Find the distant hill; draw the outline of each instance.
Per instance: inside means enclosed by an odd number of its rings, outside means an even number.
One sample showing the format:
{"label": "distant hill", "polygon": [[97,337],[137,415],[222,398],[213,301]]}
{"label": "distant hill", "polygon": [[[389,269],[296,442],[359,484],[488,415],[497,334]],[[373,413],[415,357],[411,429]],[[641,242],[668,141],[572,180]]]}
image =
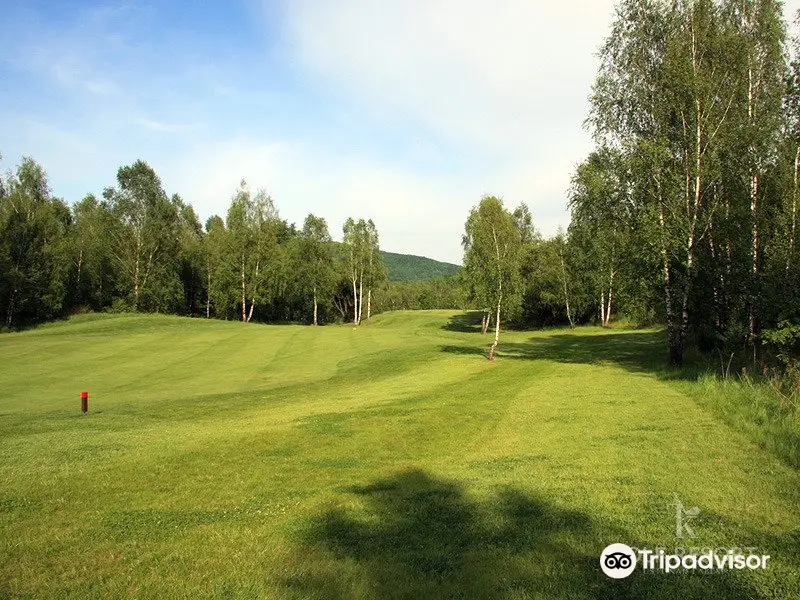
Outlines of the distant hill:
{"label": "distant hill", "polygon": [[381,251],[382,258],[387,270],[389,281],[425,281],[442,277],[455,275],[461,267],[454,264],[434,260],[425,257]]}

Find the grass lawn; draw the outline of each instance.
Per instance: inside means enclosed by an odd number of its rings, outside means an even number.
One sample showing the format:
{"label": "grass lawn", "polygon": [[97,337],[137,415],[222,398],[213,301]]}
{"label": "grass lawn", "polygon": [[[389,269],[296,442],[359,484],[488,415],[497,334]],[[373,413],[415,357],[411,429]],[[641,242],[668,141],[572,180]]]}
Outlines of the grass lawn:
{"label": "grass lawn", "polygon": [[[800,473],[695,401],[692,384],[661,368],[665,336],[658,330],[504,332],[495,364],[481,358],[490,339],[474,332],[461,312],[384,313],[365,326],[268,326],[156,316],[87,316],[0,338],[0,597],[161,598],[800,598]],[[767,570],[657,575],[638,570],[625,580],[610,580],[599,570],[599,552],[612,541],[640,547],[751,547],[771,556]],[[702,510],[692,524],[696,538],[676,538],[675,495],[687,506]],[[89,390],[89,414],[80,414],[80,390]]]}

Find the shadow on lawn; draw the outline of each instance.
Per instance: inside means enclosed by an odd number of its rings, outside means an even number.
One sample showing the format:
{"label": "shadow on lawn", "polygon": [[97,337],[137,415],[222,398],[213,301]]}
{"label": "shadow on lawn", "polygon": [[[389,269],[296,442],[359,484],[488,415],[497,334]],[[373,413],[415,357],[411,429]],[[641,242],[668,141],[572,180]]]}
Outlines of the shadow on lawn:
{"label": "shadow on lawn", "polygon": [[479,311],[468,311],[451,316],[448,320],[441,328],[445,330],[465,333],[474,332],[479,332],[481,329],[483,313]]}
{"label": "shadow on lawn", "polygon": [[[504,341],[502,334],[497,351],[497,359],[549,360],[558,362],[578,364],[591,364],[612,363],[631,371],[656,373],[663,379],[695,380],[698,375],[698,368],[691,363],[691,358],[683,368],[673,368],[668,365],[666,353],[666,334],[662,331],[616,331],[611,330],[602,334],[580,333],[575,331],[530,338],[526,343]],[[488,356],[488,348],[492,340],[492,335],[475,338],[476,343],[480,340],[483,344],[441,345],[441,351],[455,354]],[[480,317],[479,312],[453,316],[444,328],[455,331],[471,332],[480,330]],[[468,325],[474,320],[474,314],[478,316],[477,326]]]}
{"label": "shadow on lawn", "polygon": [[609,580],[599,568],[599,555],[608,542],[621,541],[636,545],[624,532],[609,526],[598,529],[587,514],[562,508],[513,488],[505,488],[483,503],[469,497],[459,482],[434,477],[421,470],[408,470],[367,485],[348,488],[347,508],[333,508],[314,518],[306,534],[299,563],[284,581],[287,592],[303,598],[520,598],[537,597],[560,598],[748,598],[756,595],[732,574],[685,577],[678,575],[652,575],[637,571],[626,580]]}

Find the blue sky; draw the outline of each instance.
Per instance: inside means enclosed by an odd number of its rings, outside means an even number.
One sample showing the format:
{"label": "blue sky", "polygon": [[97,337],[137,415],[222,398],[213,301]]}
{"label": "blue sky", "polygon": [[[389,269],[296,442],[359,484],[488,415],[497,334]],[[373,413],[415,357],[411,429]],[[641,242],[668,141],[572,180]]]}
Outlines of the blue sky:
{"label": "blue sky", "polygon": [[548,235],[567,225],[566,194],[573,167],[591,149],[589,134],[580,127],[588,111],[587,98],[597,65],[594,55],[610,26],[613,2],[506,0],[491,3],[462,0],[319,0],[200,2],[48,2],[4,1],[0,31],[0,144],[4,170],[15,166],[23,155],[32,156],[47,169],[52,189],[70,203],[113,184],[118,167],[142,157],[159,173],[167,193],[179,193],[203,217],[224,213],[240,179],[273,195],[282,217],[300,224],[308,211],[325,217],[336,239],[347,216],[375,219],[384,249],[461,262],[460,236],[468,211],[485,192],[503,197],[509,206],[527,202],[541,231]]}

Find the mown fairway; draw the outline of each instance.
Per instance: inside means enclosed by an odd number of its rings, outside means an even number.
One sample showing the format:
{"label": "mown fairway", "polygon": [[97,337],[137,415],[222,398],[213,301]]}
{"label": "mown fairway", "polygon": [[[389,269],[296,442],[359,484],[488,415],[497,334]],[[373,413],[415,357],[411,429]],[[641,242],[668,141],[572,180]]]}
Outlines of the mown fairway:
{"label": "mown fairway", "polygon": [[[505,333],[494,365],[480,357],[490,339],[470,331],[465,315],[440,312],[385,314],[356,330],[349,326],[265,326],[153,316],[82,317],[23,333],[0,336],[0,597],[275,598],[596,598],[615,597],[735,598],[800,597],[800,475],[696,404],[692,382],[674,380],[659,368],[664,347],[662,332],[594,329]],[[755,547],[772,557],[766,572],[654,576],[637,571],[627,580],[611,581],[599,570],[598,555],[612,541],[637,546]],[[693,523],[696,540],[676,539],[674,497],[703,511]],[[90,414],[81,416],[79,393],[90,391]]]}

